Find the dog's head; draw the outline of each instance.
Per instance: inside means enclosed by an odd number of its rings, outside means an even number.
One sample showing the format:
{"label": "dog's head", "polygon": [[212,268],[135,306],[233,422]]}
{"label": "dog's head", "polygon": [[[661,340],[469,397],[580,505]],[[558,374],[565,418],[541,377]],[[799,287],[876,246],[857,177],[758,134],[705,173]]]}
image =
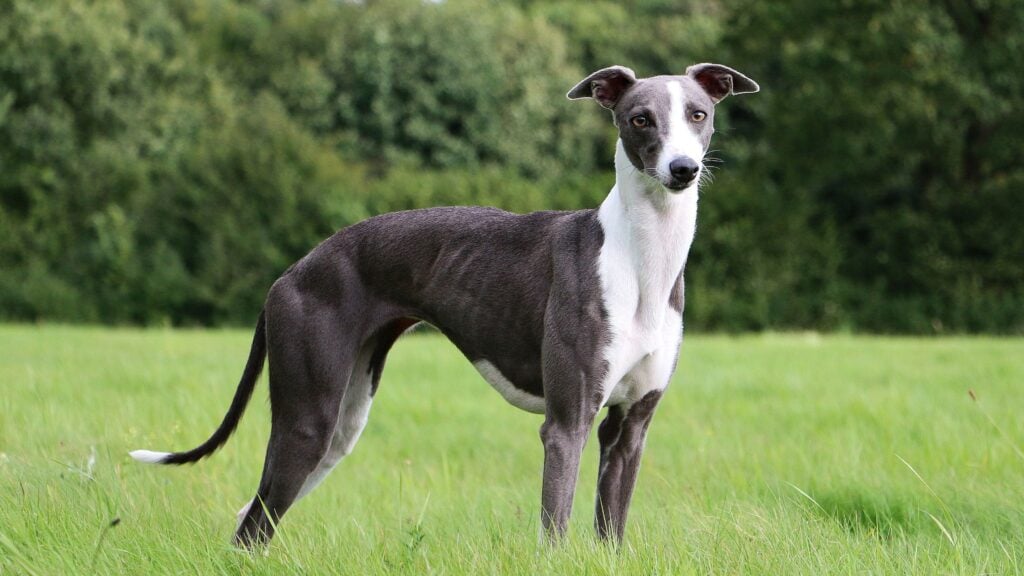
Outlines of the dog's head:
{"label": "dog's head", "polygon": [[602,106],[611,110],[626,155],[634,167],[669,190],[677,192],[686,189],[696,182],[703,167],[703,158],[708,148],[713,131],[714,105],[729,95],[757,92],[760,87],[753,80],[730,68],[716,64],[699,64],[688,67],[683,75],[665,76],[638,79],[630,68],[614,66],[594,72],[567,93],[569,99],[593,98]]}

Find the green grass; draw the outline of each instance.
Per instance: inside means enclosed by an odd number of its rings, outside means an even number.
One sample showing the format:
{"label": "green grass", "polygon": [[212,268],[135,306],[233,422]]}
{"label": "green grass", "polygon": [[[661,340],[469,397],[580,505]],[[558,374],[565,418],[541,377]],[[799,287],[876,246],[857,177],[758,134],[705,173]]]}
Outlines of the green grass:
{"label": "green grass", "polygon": [[207,437],[225,412],[248,351],[250,335],[247,331],[192,331],[6,326],[0,334],[0,574],[176,573],[305,574],[421,573],[456,574],[1021,574],[1024,565],[1024,340],[976,338],[920,339],[776,335],[729,338],[691,333],[684,344],[678,372],[653,422],[623,550],[602,545],[592,535],[596,440],[587,446],[570,537],[556,548],[539,543],[540,418],[506,406],[447,342],[435,335],[414,335],[399,342],[391,356],[368,428],[356,450],[322,486],[287,515],[267,555],[249,556],[228,546],[236,510],[253,495],[269,430],[266,384],[262,382],[241,426],[224,450],[198,465],[171,469],[137,464],[127,456],[128,449],[188,449]]}

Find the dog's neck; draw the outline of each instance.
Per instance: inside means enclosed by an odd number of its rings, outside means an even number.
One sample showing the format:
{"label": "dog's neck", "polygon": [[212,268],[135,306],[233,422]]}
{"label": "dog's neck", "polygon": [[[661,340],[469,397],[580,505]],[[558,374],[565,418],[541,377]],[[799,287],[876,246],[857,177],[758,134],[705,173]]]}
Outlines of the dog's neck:
{"label": "dog's neck", "polygon": [[673,286],[682,273],[695,232],[698,191],[697,183],[680,192],[671,192],[632,165],[619,139],[615,154],[616,184],[599,208],[599,216],[605,236],[602,258],[602,273],[610,280],[614,275],[622,285],[616,289],[629,293],[630,300],[635,299],[634,321],[643,326],[652,326],[661,321]]}

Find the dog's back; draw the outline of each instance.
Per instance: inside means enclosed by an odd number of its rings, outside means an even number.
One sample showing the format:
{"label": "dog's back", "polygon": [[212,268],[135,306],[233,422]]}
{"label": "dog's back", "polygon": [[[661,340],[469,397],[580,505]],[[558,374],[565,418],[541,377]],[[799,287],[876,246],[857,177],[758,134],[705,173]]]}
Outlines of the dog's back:
{"label": "dog's back", "polygon": [[595,265],[602,237],[595,210],[538,212],[522,215],[484,207],[444,207],[390,213],[371,218],[339,231],[294,266],[281,280],[307,297],[337,300],[339,291],[345,291],[344,299],[350,306],[360,302],[366,306],[386,309],[389,316],[401,315],[428,322],[443,332],[474,363],[485,359],[518,388],[538,397],[543,395],[540,360],[544,318],[555,269],[563,276],[577,275],[570,284],[577,287],[581,301],[588,296],[595,315],[600,316],[600,294]]}

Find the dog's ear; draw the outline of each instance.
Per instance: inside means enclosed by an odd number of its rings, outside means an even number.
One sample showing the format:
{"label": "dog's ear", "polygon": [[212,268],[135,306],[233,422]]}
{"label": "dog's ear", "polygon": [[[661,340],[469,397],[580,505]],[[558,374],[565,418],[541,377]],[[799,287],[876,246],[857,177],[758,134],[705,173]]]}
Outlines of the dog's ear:
{"label": "dog's ear", "polygon": [[728,95],[759,92],[759,85],[749,78],[735,70],[719,64],[703,63],[691,66],[686,69],[686,75],[694,79],[716,103],[720,101]]}
{"label": "dog's ear", "polygon": [[569,99],[593,98],[604,108],[612,109],[624,93],[637,82],[634,70],[621,66],[612,66],[595,72],[580,82],[566,94]]}

